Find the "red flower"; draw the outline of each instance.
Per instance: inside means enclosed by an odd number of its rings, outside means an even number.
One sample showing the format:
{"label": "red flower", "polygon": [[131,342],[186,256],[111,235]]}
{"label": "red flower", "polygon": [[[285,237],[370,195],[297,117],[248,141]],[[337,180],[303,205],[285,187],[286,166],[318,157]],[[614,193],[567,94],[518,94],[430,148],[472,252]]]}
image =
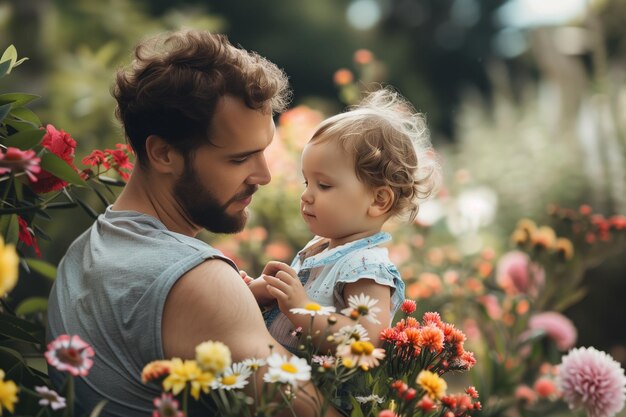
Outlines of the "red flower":
{"label": "red flower", "polygon": [[18,148],[8,147],[5,153],[0,152],[0,175],[10,172],[24,172],[31,181],[37,181],[37,177],[36,174],[40,173],[41,169],[39,165],[40,161],[33,150],[22,151]]}
{"label": "red flower", "polygon": [[22,217],[18,216],[19,232],[18,236],[19,240],[23,242],[26,246],[33,247],[38,257],[42,256],[35,237],[28,227],[28,224]]}
{"label": "red flower", "polygon": [[106,155],[103,151],[99,150],[94,150],[91,154],[86,157],[82,159],[82,164],[90,166],[98,166],[102,165],[104,169],[109,169],[109,165],[107,161]]}
{"label": "red flower", "polygon": [[[46,127],[46,133],[42,140],[41,145],[63,160],[78,173],[78,171],[73,163],[74,153],[76,146],[75,140],[67,133],[62,130],[57,130],[53,125],[49,124]],[[31,188],[37,193],[46,193],[59,190],[67,186],[67,182],[60,179],[45,170],[41,170],[37,178],[36,182],[31,180]]]}
{"label": "red flower", "polygon": [[116,144],[116,149],[107,149],[103,152],[107,155],[107,159],[111,166],[123,179],[127,181],[130,176],[128,171],[133,169],[134,165],[129,159],[129,155],[132,154],[131,148],[124,144]]}
{"label": "red flower", "polygon": [[413,313],[416,309],[416,304],[414,300],[406,300],[401,304],[401,309],[404,313],[408,315]]}

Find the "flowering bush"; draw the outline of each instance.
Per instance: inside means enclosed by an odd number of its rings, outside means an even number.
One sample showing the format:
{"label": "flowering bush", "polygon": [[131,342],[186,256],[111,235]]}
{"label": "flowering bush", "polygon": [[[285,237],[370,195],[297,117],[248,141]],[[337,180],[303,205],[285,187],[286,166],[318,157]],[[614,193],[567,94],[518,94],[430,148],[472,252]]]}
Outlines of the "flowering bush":
{"label": "flowering bush", "polygon": [[[44,345],[44,325],[32,313],[45,311],[46,302],[35,298],[24,300],[14,309],[8,301],[9,294],[15,287],[20,273],[27,275],[33,272],[54,280],[56,272],[54,266],[44,261],[38,243],[39,239],[51,240],[39,225],[40,220],[51,220],[51,210],[81,207],[90,217],[96,217],[98,211],[92,208],[85,198],[85,189],[93,192],[104,207],[115,194],[110,186],[122,186],[134,164],[130,163],[131,151],[126,145],[117,145],[115,149],[97,150],[83,160],[84,169],[79,168],[75,156],[76,142],[70,134],[50,124],[43,126],[37,115],[26,106],[38,96],[21,93],[2,93],[0,97],[0,323],[2,338],[0,345],[0,412],[4,409],[22,415],[34,415],[49,407],[52,411],[72,406],[73,398],[68,396],[68,401],[50,389],[47,375],[25,359],[25,354],[38,354]],[[86,374],[91,364],[92,350],[86,343],[76,337],[60,340],[45,354],[50,364],[78,376]],[[11,45],[0,57],[0,78],[7,76],[27,59],[18,59],[16,49]],[[109,172],[116,172],[120,179],[105,176]]]}
{"label": "flowering bush", "polygon": [[[443,322],[437,313],[426,313],[420,322],[410,315],[415,311],[415,304],[411,300],[402,306],[405,316],[392,327],[386,329],[378,336],[382,341],[382,348],[375,348],[365,328],[355,321],[360,318],[376,320],[376,302],[363,294],[350,300],[350,307],[343,312],[355,320],[354,325],[344,327],[332,334],[327,330],[326,340],[333,342],[335,353],[322,352],[306,329],[300,332],[301,342],[299,356],[285,356],[275,353],[266,358],[251,358],[239,363],[231,363],[230,350],[219,342],[205,342],[197,346],[195,360],[183,360],[176,358],[151,362],[145,366],[142,375],[143,382],[160,381],[164,394],[155,399],[155,416],[162,416],[187,412],[188,396],[198,401],[203,393],[214,412],[223,416],[257,415],[270,416],[288,407],[294,396],[301,395],[297,388],[299,383],[314,383],[324,396],[319,404],[320,416],[331,404],[350,416],[378,416],[390,411],[396,416],[452,415],[465,416],[481,408],[476,388],[468,387],[464,393],[450,394],[443,376],[448,371],[467,371],[476,363],[473,354],[464,349],[465,335],[451,324]],[[336,322],[333,307],[324,307],[313,303],[291,312],[311,316],[311,327],[315,315],[328,316],[329,327]],[[260,396],[250,396],[242,391],[260,371],[262,375],[263,385]],[[172,396],[181,396],[180,401]],[[182,403],[182,411],[177,407]]]}

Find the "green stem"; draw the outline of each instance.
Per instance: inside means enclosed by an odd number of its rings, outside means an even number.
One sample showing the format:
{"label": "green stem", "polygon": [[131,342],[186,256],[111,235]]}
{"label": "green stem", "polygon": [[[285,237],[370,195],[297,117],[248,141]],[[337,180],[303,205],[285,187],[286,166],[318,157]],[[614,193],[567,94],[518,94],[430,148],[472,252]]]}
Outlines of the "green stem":
{"label": "green stem", "polygon": [[188,417],[188,405],[189,389],[189,385],[186,385],[183,392],[182,404],[183,408],[183,413],[184,417]]}
{"label": "green stem", "polygon": [[6,187],[3,194],[2,199],[0,203],[0,208],[4,207],[6,201],[10,190],[13,186],[14,176],[13,172],[10,173],[9,181],[6,185]]}

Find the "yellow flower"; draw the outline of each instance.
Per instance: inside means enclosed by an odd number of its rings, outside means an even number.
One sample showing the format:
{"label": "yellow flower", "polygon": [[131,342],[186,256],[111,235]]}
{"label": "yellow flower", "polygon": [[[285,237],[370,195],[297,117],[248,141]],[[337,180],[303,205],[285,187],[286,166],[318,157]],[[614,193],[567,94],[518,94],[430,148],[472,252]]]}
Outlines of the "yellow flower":
{"label": "yellow flower", "polygon": [[19,258],[15,250],[14,245],[10,244],[5,245],[1,236],[0,239],[0,298],[13,289],[16,284],[18,277],[18,268]]}
{"label": "yellow flower", "polygon": [[557,253],[560,257],[565,260],[569,260],[573,258],[574,252],[574,248],[572,243],[569,239],[565,238],[557,238],[555,245],[555,249]]}
{"label": "yellow flower", "polygon": [[0,414],[1,416],[3,407],[13,414],[14,409],[14,405],[18,400],[17,394],[18,388],[16,384],[12,381],[8,380],[4,381],[5,374],[3,370],[0,370]]}
{"label": "yellow flower", "polygon": [[445,395],[447,387],[447,384],[445,380],[436,374],[432,372],[426,370],[422,370],[418,375],[416,381],[426,392],[428,396],[432,399],[439,399]]}
{"label": "yellow flower", "polygon": [[198,401],[201,389],[204,393],[209,393],[210,384],[215,378],[213,373],[202,371],[195,360],[186,360],[184,361],[179,358],[175,358],[171,360],[170,373],[163,382],[163,387],[165,391],[172,391],[173,395],[178,395],[185,387],[188,382],[191,387],[191,396]]}
{"label": "yellow flower", "polygon": [[207,341],[196,346],[196,360],[202,369],[217,374],[221,373],[230,366],[232,361],[231,356],[231,352],[227,346],[220,342]]}

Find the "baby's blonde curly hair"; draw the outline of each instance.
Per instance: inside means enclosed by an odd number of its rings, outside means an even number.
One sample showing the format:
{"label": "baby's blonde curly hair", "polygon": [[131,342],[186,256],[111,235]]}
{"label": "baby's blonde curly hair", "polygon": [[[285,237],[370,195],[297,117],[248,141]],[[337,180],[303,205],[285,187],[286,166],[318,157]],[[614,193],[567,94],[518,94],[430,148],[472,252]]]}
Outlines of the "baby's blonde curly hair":
{"label": "baby's blonde curly hair", "polygon": [[390,186],[395,196],[389,213],[393,216],[413,221],[418,211],[418,201],[427,198],[438,185],[440,177],[440,168],[431,145],[425,117],[414,110],[413,106],[396,91],[388,87],[370,93],[359,105],[350,107],[347,111],[331,117],[323,121],[314,134],[309,143],[313,144],[337,139],[340,144],[353,158],[356,175],[359,180],[373,189],[382,186]]}

